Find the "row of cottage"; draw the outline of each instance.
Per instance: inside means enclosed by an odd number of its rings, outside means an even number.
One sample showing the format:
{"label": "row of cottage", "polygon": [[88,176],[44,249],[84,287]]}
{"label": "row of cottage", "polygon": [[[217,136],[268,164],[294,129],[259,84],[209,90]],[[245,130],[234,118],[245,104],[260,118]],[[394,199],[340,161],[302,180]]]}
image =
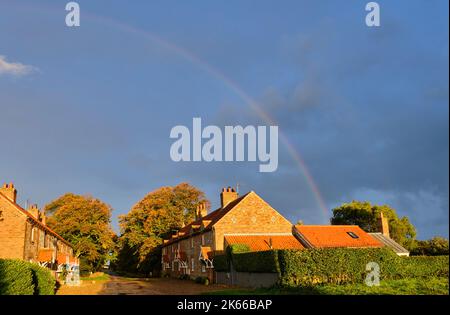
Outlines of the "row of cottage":
{"label": "row of cottage", "polygon": [[293,225],[258,195],[252,191],[240,197],[235,189],[229,187],[223,189],[220,195],[221,205],[219,209],[209,213],[204,205],[198,206],[195,220],[174,233],[170,238],[163,241],[162,250],[162,273],[174,277],[186,274],[193,278],[198,277],[207,277],[211,280],[217,281],[217,276],[214,270],[214,254],[222,253],[229,246],[235,244],[245,244],[252,251],[261,251],[275,249],[336,248],[340,247],[355,248],[378,247],[388,246],[399,255],[409,255],[409,252],[389,237],[389,228],[387,219],[381,214],[379,221],[379,233],[367,233],[357,226],[351,225]]}
{"label": "row of cottage", "polygon": [[[300,249],[334,247],[348,247],[353,248],[389,246],[399,255],[409,255],[408,251],[392,240],[389,236],[389,228],[387,220],[381,216],[379,220],[380,231],[376,233],[367,233],[357,226],[345,225],[293,225],[277,211],[253,191],[241,196],[231,187],[223,189],[220,195],[221,207],[209,214],[204,204],[198,206],[195,220],[181,228],[162,244],[162,273],[175,277],[183,275],[208,277],[211,281],[217,278],[214,272],[214,254],[221,253],[229,246],[235,244],[246,244],[251,251],[261,251],[273,249]],[[34,204],[25,209],[17,203],[17,191],[12,183],[0,186],[0,258],[19,259],[37,263],[52,270],[55,275],[67,271],[66,283],[78,284],[79,278],[79,260],[74,253],[72,245],[47,226],[45,214]]]}
{"label": "row of cottage", "polygon": [[77,284],[79,281],[79,260],[75,255],[72,245],[59,235],[47,226],[45,213],[40,211],[36,205],[31,205],[25,209],[20,206],[17,202],[17,191],[13,183],[3,185],[0,189],[0,258],[9,259],[18,259],[36,263],[51,270],[56,277],[62,274],[66,275],[65,282],[69,284]]}

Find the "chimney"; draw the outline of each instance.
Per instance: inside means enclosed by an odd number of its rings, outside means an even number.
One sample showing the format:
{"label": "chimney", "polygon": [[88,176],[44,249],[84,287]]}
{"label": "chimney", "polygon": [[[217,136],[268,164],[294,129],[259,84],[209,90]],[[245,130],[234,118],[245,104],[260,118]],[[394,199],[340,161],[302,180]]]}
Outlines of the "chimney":
{"label": "chimney", "polygon": [[389,223],[387,218],[385,217],[384,216],[382,212],[380,212],[380,216],[378,219],[378,224],[379,232],[381,232],[384,236],[389,237],[390,237],[389,228]]}
{"label": "chimney", "polygon": [[13,183],[9,183],[11,184],[5,184],[0,188],[0,192],[4,195],[10,200],[14,203],[16,203],[17,195],[17,191]]}
{"label": "chimney", "polygon": [[45,211],[41,211],[43,212],[40,212],[40,220],[43,225],[46,225],[46,218]]}
{"label": "chimney", "polygon": [[206,204],[204,203],[200,203],[199,205],[198,203],[196,214],[196,219],[200,219],[206,216],[207,214]]}
{"label": "chimney", "polygon": [[238,198],[238,194],[235,190],[234,188],[229,187],[227,188],[223,188],[221,194],[220,193],[221,199],[221,207],[224,208],[228,204],[234,200]]}
{"label": "chimney", "polygon": [[39,210],[37,204],[33,204],[29,206],[27,210],[28,210],[28,211],[33,217],[39,221]]}

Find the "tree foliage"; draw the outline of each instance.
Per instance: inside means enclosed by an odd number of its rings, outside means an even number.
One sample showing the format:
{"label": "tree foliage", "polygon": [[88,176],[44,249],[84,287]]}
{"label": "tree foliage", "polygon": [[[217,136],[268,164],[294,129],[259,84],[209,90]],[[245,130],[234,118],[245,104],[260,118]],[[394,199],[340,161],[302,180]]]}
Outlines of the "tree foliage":
{"label": "tree foliage", "polygon": [[117,268],[122,270],[147,273],[153,270],[159,269],[160,257],[160,247],[163,238],[168,237],[174,230],[178,230],[185,224],[194,220],[196,209],[200,203],[205,203],[209,209],[209,204],[203,192],[187,183],[182,183],[173,187],[162,187],[148,194],[140,201],[132,207],[131,211],[127,214],[119,217],[121,232],[121,236],[119,240],[120,251],[118,257]]}
{"label": "tree foliage", "polygon": [[414,248],[415,243],[416,231],[414,227],[406,216],[399,218],[395,210],[387,205],[373,205],[368,202],[352,201],[333,209],[333,216],[331,219],[331,224],[336,225],[357,225],[367,232],[378,232],[379,228],[378,221],[381,212],[387,218],[389,223],[390,237],[408,249]]}
{"label": "tree foliage", "polygon": [[84,196],[68,193],[51,202],[44,208],[48,216],[47,223],[51,228],[74,246],[75,253],[80,256],[81,260],[86,264],[83,268],[93,271],[101,268],[105,262],[111,258],[111,253],[114,249],[113,232],[110,225],[111,215],[112,210],[110,206],[98,199],[88,196]]}
{"label": "tree foliage", "polygon": [[423,241],[417,241],[415,247],[411,253],[411,255],[437,256],[438,255],[449,255],[449,240],[441,237],[435,237],[431,239]]}

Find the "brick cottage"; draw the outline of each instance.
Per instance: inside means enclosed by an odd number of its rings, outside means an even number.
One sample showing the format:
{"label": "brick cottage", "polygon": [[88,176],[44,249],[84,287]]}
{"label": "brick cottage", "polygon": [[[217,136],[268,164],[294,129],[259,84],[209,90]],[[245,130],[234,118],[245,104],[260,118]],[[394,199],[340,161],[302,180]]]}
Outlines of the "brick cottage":
{"label": "brick cottage", "polygon": [[51,229],[46,224],[46,217],[44,212],[39,211],[37,205],[32,205],[26,210],[17,204],[17,191],[14,185],[12,184],[4,184],[0,189],[0,258],[7,259],[18,259],[39,264],[52,270],[55,275],[61,272],[65,267],[68,273],[77,271],[79,266],[79,260],[75,257],[72,245]]}

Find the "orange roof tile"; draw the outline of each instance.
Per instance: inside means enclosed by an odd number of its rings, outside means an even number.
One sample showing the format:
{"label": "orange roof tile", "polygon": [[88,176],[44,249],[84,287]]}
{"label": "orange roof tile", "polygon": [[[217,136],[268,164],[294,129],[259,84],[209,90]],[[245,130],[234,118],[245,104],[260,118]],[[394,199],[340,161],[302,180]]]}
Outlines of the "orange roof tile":
{"label": "orange roof tile", "polygon": [[[364,231],[359,226],[353,225],[328,225],[324,226],[306,225],[296,225],[295,228],[298,232],[301,239],[305,240],[310,246],[317,248],[325,248],[348,247],[383,247],[381,243]],[[358,237],[354,239],[349,233],[352,233]]]}
{"label": "orange roof tile", "polygon": [[248,245],[251,251],[263,251],[273,249],[304,249],[301,243],[292,235],[252,235],[225,235],[225,241],[227,245],[240,244],[244,244]]}

